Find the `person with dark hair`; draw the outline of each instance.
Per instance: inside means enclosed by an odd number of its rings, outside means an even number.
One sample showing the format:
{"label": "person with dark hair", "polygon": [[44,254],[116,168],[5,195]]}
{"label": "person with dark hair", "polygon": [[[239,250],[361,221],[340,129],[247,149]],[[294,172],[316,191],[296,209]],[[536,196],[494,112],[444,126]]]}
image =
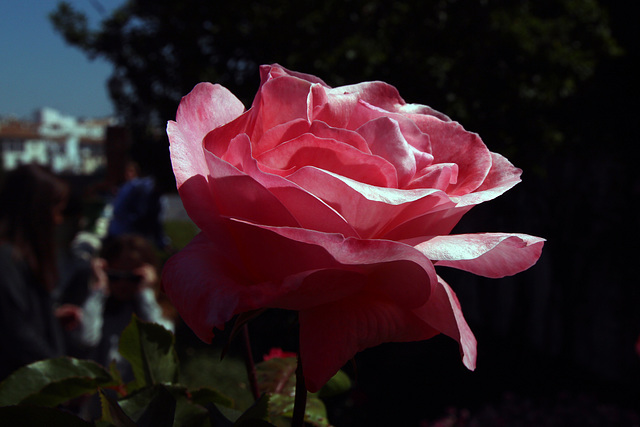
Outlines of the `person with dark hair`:
{"label": "person with dark hair", "polygon": [[17,368],[38,360],[64,355],[64,344],[60,324],[55,317],[52,294],[58,278],[55,236],[55,229],[63,220],[63,213],[70,192],[67,184],[42,167],[35,165],[24,165],[6,173],[0,196],[0,332],[3,342],[0,352],[0,379],[4,378]]}
{"label": "person with dark hair", "polygon": [[119,356],[118,347],[120,335],[130,322],[133,314],[137,315],[141,320],[160,324],[173,332],[175,313],[168,300],[160,291],[159,280],[159,263],[153,246],[146,238],[136,235],[122,235],[105,241],[102,251],[102,265],[97,271],[97,278],[83,307],[83,315],[77,338],[83,345],[92,349],[91,358],[106,367],[114,360],[123,377],[130,380],[132,376],[126,361]]}

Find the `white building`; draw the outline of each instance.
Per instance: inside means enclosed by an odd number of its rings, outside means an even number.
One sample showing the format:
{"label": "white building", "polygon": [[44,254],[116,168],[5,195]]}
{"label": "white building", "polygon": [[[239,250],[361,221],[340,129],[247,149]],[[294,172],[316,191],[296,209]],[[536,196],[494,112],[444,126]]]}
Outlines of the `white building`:
{"label": "white building", "polygon": [[0,120],[0,158],[3,170],[11,170],[21,164],[36,163],[47,166],[55,173],[63,173],[79,175],[91,175],[106,165],[104,145],[106,129],[109,125],[115,124],[114,119],[98,119],[80,120],[74,117],[64,115],[56,110],[49,108],[44,108],[36,112],[34,121],[28,121],[13,119]]}

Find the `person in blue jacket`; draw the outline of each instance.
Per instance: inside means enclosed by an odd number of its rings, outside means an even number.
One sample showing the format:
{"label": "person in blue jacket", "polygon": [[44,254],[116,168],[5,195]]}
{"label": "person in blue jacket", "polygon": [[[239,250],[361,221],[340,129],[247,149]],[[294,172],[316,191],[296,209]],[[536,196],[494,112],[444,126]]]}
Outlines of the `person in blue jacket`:
{"label": "person in blue jacket", "polygon": [[134,234],[143,236],[152,242],[161,250],[166,248],[170,243],[164,231],[161,219],[162,206],[161,201],[161,195],[152,176],[140,176],[138,166],[132,162],[127,165],[125,174],[127,179],[117,193],[112,203],[112,215],[109,225],[107,237],[111,238],[122,235]]}

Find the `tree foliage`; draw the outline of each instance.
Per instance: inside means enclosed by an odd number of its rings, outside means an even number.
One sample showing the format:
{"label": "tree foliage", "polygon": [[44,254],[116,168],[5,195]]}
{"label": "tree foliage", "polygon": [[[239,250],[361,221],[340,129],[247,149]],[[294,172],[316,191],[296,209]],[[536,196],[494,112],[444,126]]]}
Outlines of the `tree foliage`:
{"label": "tree foliage", "polygon": [[512,156],[517,151],[527,151],[525,146],[543,141],[551,145],[562,142],[562,133],[547,113],[543,118],[540,110],[549,110],[574,93],[581,83],[592,75],[599,60],[620,50],[611,36],[606,13],[596,0],[521,0],[438,1],[331,0],[300,2],[284,0],[260,1],[256,0],[212,1],[129,0],[103,20],[99,28],[89,28],[86,17],[67,3],[61,2],[51,16],[53,24],[69,43],[85,51],[89,56],[106,58],[115,68],[109,82],[109,91],[118,113],[133,130],[138,142],[153,129],[163,129],[165,121],[174,118],[179,99],[201,81],[217,82],[229,88],[248,105],[258,86],[258,64],[277,62],[288,68],[318,75],[333,86],[367,80],[383,80],[395,85],[408,102],[425,103],[448,114],[484,136],[490,147]]}

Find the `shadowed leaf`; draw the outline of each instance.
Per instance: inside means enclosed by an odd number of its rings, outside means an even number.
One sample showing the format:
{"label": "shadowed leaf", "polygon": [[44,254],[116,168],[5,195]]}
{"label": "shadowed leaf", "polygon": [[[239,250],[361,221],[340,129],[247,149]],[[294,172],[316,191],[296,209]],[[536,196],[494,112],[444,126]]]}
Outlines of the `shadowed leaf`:
{"label": "shadowed leaf", "polygon": [[96,392],[99,387],[115,386],[117,383],[105,369],[93,361],[82,360],[66,357],[39,361],[23,367],[17,370],[0,384],[0,406],[23,404],[30,404],[44,406],[54,406],[84,394]]}
{"label": "shadowed leaf", "polygon": [[43,407],[21,406],[8,406],[6,407],[0,407],[0,419],[3,426],[16,426],[14,427],[26,426],[70,427],[89,427],[94,424],[81,419],[72,414],[52,408]]}
{"label": "shadowed leaf", "polygon": [[134,314],[130,323],[122,333],[119,346],[120,354],[131,364],[135,379],[134,383],[130,387],[130,391],[146,386],[163,383],[178,383],[179,366],[177,354],[174,347],[174,338],[173,334],[160,325],[142,322]]}

